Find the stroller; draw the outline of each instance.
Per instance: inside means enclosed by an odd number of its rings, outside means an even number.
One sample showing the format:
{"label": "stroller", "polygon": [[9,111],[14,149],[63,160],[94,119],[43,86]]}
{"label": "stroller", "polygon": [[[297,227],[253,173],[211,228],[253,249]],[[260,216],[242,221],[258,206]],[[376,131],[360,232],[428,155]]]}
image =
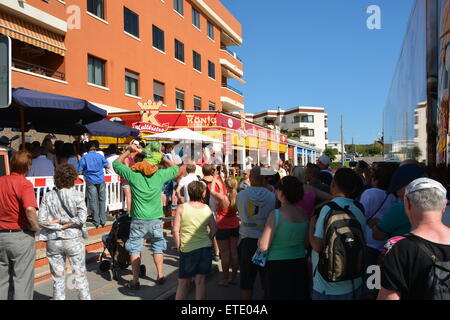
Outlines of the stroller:
{"label": "stroller", "polygon": [[[102,237],[102,241],[104,245],[104,249],[100,257],[100,261],[99,270],[104,273],[112,271],[112,278],[116,281],[118,281],[118,269],[126,269],[131,264],[130,260],[130,256],[128,252],[125,248],[125,244],[129,237],[131,222],[131,218],[128,214],[124,214],[117,217],[109,234]],[[146,271],[145,265],[140,265],[140,277],[145,277]],[[106,260],[105,250],[109,252],[111,259]]]}

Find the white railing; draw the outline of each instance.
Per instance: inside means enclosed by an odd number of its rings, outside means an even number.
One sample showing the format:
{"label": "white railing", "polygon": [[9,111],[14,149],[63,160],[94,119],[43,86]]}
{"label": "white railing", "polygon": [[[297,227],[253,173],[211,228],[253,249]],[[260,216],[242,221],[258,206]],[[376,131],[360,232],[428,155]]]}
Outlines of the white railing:
{"label": "white railing", "polygon": [[[124,196],[122,191],[120,177],[117,175],[105,175],[106,191],[106,207],[108,211],[113,211],[120,210],[124,208]],[[38,208],[46,192],[51,191],[54,187],[54,177],[28,177],[27,179],[33,184],[36,196]],[[84,176],[79,176],[75,184],[75,189],[81,192],[86,196],[86,187],[85,180]],[[89,206],[88,209],[89,212]]]}

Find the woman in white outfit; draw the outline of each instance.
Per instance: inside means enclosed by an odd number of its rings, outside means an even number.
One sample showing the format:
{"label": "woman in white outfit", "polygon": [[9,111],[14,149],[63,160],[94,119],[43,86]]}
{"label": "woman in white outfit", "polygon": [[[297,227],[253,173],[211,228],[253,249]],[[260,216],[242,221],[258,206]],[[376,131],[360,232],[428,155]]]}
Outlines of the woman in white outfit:
{"label": "woman in white outfit", "polygon": [[74,277],[74,285],[78,292],[79,300],[90,300],[91,298],[86,274],[85,255],[85,247],[82,228],[86,221],[87,217],[87,211],[84,196],[81,192],[75,190],[74,185],[78,176],[74,167],[69,164],[62,164],[55,169],[55,174],[54,178],[56,189],[45,194],[43,201],[39,209],[39,223],[42,227],[40,235],[40,241],[47,241],[47,257],[50,264],[50,268],[53,279],[53,296],[54,300],[65,300],[65,272],[66,258],[68,258],[72,268]]}

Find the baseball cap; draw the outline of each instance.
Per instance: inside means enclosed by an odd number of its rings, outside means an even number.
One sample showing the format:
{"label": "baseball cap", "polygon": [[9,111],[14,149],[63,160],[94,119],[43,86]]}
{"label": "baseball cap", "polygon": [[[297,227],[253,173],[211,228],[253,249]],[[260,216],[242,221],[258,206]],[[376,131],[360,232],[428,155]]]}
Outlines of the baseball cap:
{"label": "baseball cap", "polygon": [[389,193],[394,193],[400,189],[406,186],[416,179],[423,177],[425,173],[424,169],[419,166],[415,164],[409,164],[400,167],[395,171],[393,176],[389,187],[387,191]]}
{"label": "baseball cap", "polygon": [[255,166],[250,170],[250,174],[253,176],[272,176],[276,174],[277,172],[276,170],[270,167],[268,168],[264,168],[259,166]]}
{"label": "baseball cap", "polygon": [[328,166],[330,165],[331,161],[329,157],[325,155],[323,155],[319,157],[318,160],[319,161],[323,164],[323,165]]}
{"label": "baseball cap", "polygon": [[407,195],[420,190],[431,189],[436,189],[440,191],[445,196],[447,195],[447,191],[443,186],[442,184],[434,180],[427,178],[420,178],[411,182],[407,187],[405,193],[405,195]]}

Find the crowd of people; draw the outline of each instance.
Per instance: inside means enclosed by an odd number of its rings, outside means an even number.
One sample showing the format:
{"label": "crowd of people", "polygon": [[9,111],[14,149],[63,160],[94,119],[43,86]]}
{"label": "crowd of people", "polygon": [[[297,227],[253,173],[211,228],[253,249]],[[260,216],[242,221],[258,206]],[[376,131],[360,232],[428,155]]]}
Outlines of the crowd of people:
{"label": "crowd of people", "polygon": [[[46,137],[42,144],[34,143],[11,155],[11,176],[0,177],[0,300],[7,298],[9,285],[14,284],[14,299],[33,299],[34,261],[36,254],[34,234],[40,230],[40,240],[47,242],[47,252],[54,284],[54,299],[65,299],[65,262],[68,257],[73,270],[80,299],[91,299],[86,274],[84,241],[88,207],[95,227],[104,226],[107,221],[104,174],[116,174],[120,176],[126,201],[125,212],[132,218],[129,237],[124,246],[130,255],[133,278],[124,285],[131,290],[138,290],[142,248],[145,240],[149,243],[157,273],[156,284],[161,285],[166,281],[163,268],[164,254],[167,248],[162,219],[175,213],[172,230],[175,247],[180,257],[176,299],[186,300],[191,284],[195,283],[196,299],[206,299],[206,277],[211,271],[213,261],[220,261],[222,273],[217,287],[240,286],[242,300],[251,300],[254,295],[255,281],[259,278],[264,299],[276,300],[450,299],[449,277],[441,277],[446,271],[450,277],[450,212],[447,208],[448,171],[446,167],[429,168],[409,159],[401,163],[377,162],[370,165],[362,162],[354,168],[330,169],[331,160],[326,155],[305,166],[293,166],[290,161],[279,161],[276,166],[248,164],[241,171],[238,167],[228,170],[213,152],[209,161],[197,161],[186,155],[176,154],[171,145],[163,146],[157,142],[145,144],[134,141],[121,152],[115,144],[101,152],[96,141],[80,144],[65,144]],[[34,189],[26,176],[54,176],[56,188],[46,193],[38,209]],[[73,188],[79,173],[86,179],[86,202],[83,194]],[[380,266],[380,285],[369,286],[372,266]]]}

